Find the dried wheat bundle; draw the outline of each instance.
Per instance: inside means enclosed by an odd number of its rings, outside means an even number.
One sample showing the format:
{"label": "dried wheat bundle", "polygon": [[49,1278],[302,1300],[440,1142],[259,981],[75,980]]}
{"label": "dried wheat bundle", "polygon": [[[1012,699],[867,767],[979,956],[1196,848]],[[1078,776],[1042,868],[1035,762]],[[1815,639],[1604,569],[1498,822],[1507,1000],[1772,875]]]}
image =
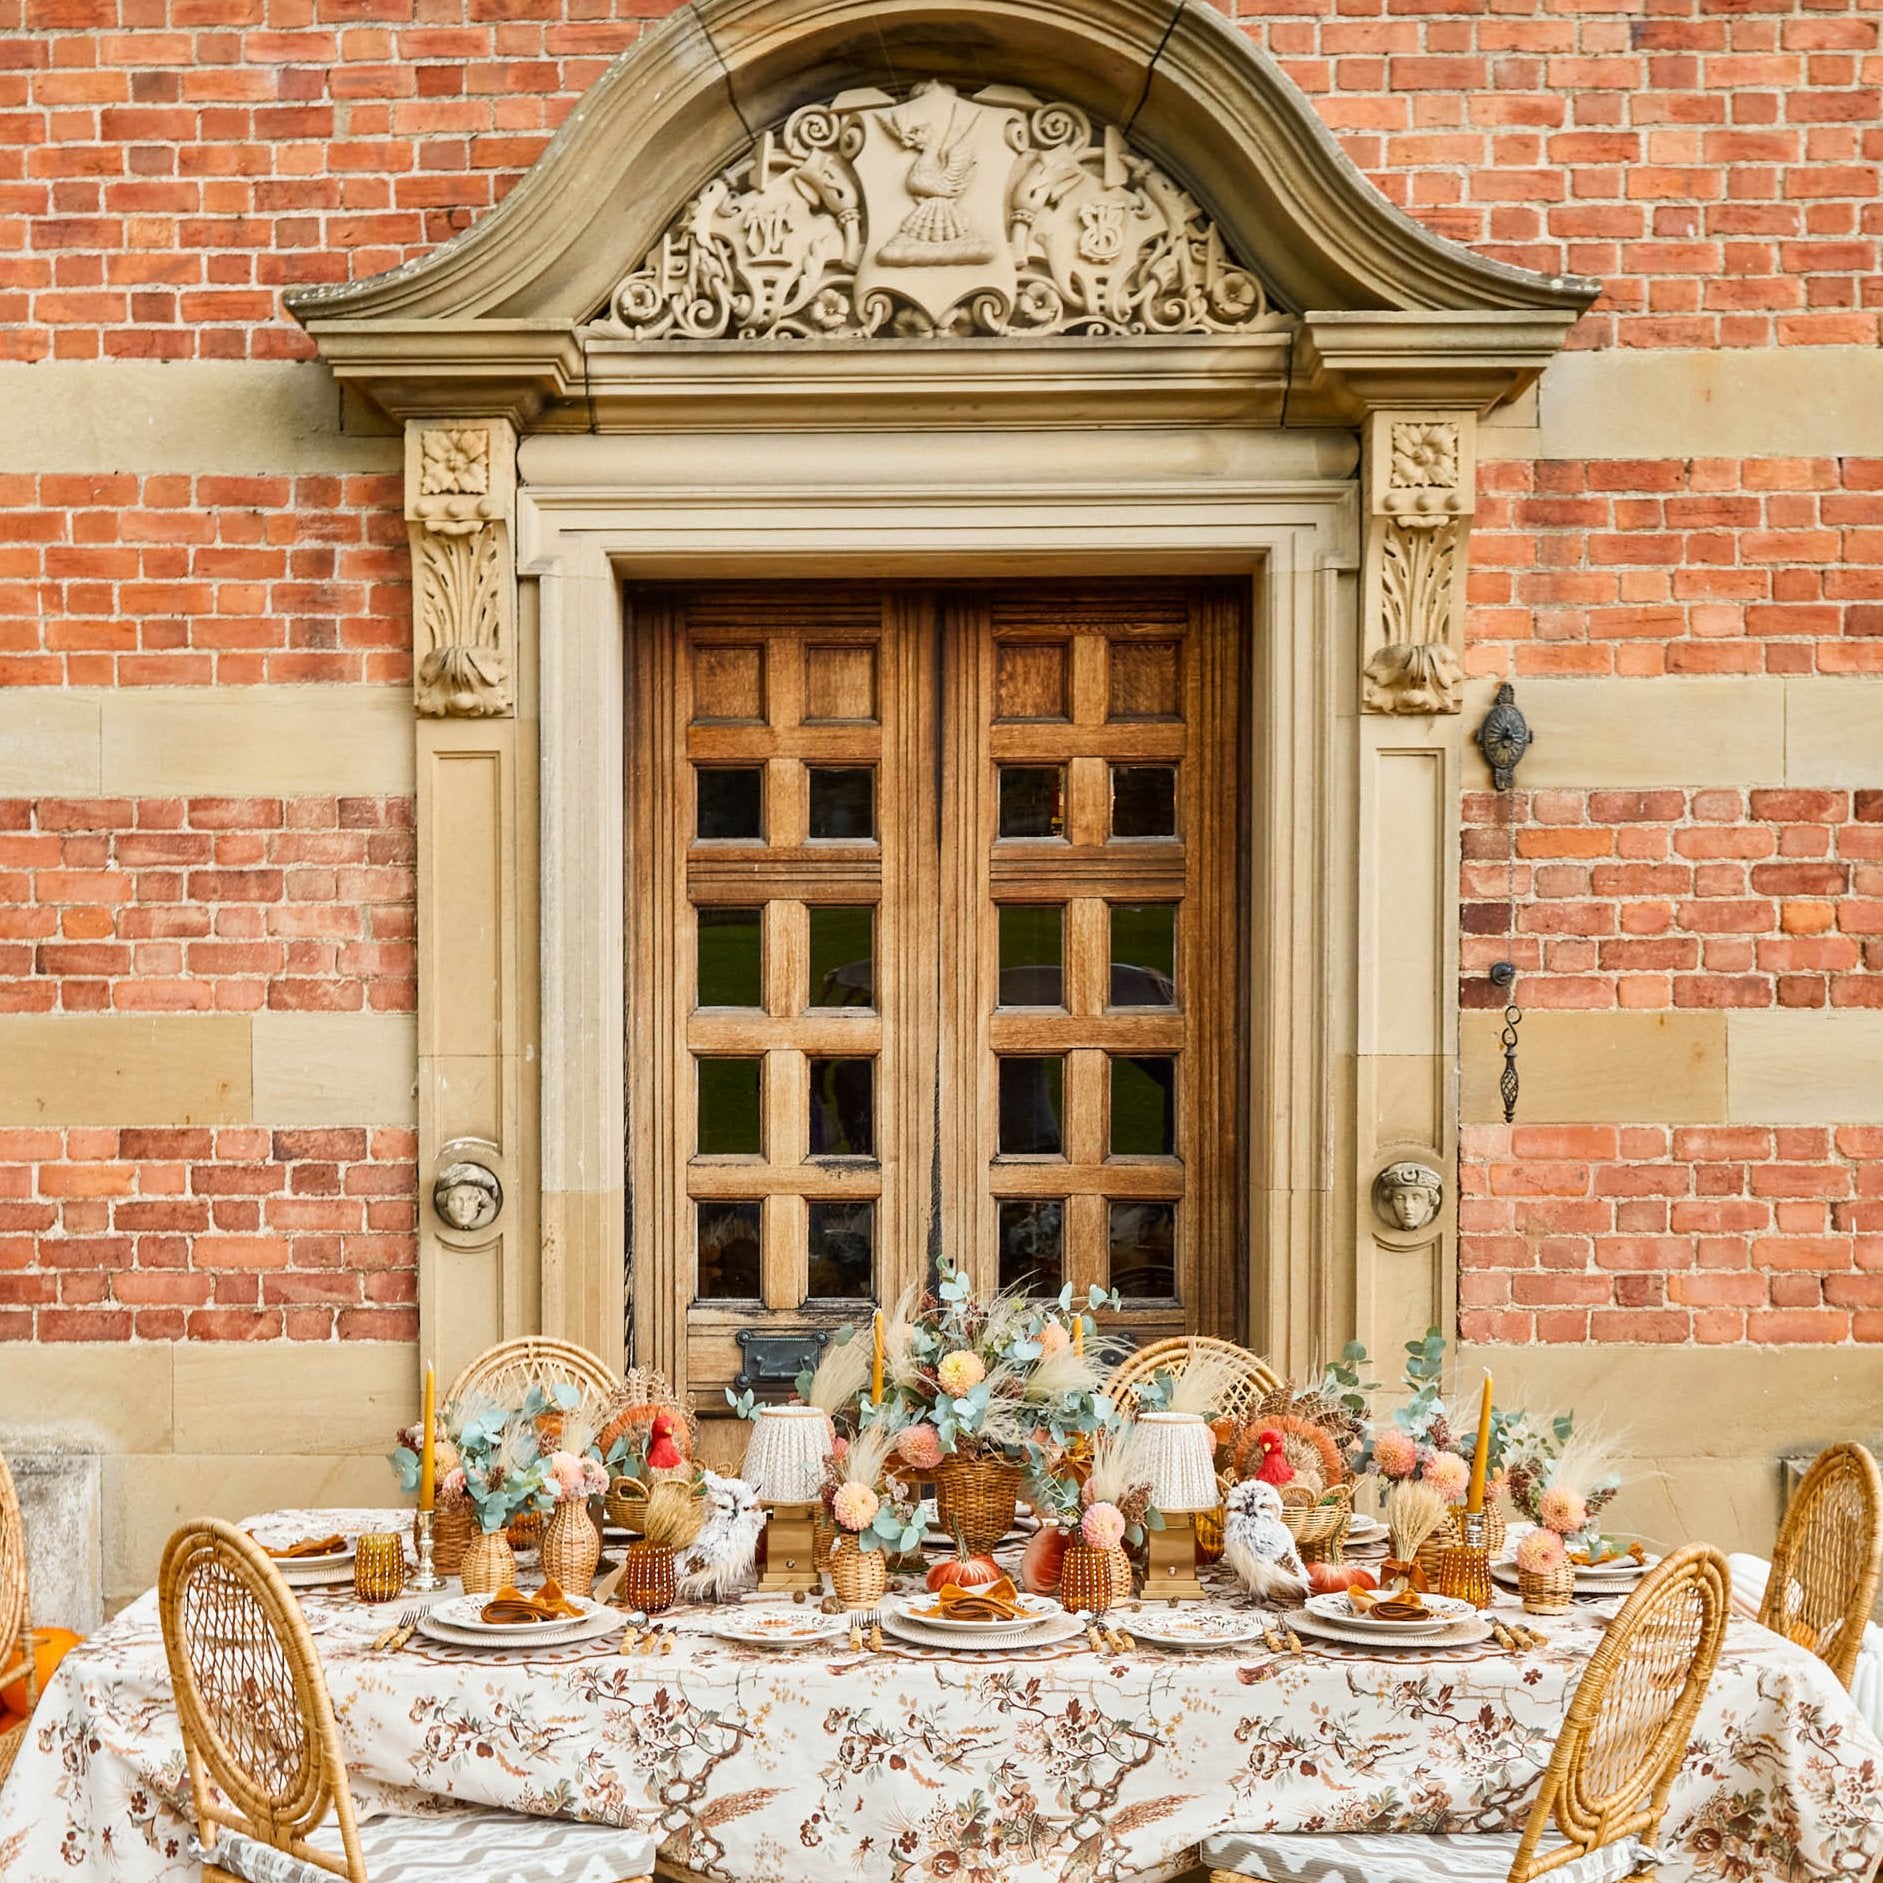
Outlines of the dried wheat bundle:
{"label": "dried wheat bundle", "polygon": [[827,1344],[805,1392],[806,1402],[832,1417],[852,1407],[868,1387],[871,1375],[873,1346],[870,1340],[854,1337],[841,1343],[834,1340]]}
{"label": "dried wheat bundle", "polygon": [[1443,1495],[1430,1485],[1413,1479],[1396,1485],[1386,1498],[1386,1516],[1394,1558],[1401,1562],[1411,1562],[1423,1544],[1449,1520],[1451,1506]]}

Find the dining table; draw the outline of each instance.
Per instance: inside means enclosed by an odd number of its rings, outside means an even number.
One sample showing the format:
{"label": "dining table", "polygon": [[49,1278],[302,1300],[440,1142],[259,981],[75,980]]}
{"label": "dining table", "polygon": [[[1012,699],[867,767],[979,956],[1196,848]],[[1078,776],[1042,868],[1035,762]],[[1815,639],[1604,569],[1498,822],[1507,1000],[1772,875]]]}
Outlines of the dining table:
{"label": "dining table", "polygon": [[[910,1644],[866,1631],[787,1649],[721,1639],[728,1605],[676,1607],[650,1651],[624,1653],[619,1633],[553,1646],[464,1646],[417,1635],[400,1649],[374,1648],[405,1604],[364,1604],[347,1584],[298,1592],[329,1686],[352,1788],[361,1814],[438,1811],[469,1803],[607,1822],[654,1834],[678,1872],[735,1883],[1033,1883],[1133,1883],[1182,1875],[1203,1839],[1227,1831],[1499,1832],[1520,1829],[1581,1674],[1618,1602],[1578,1601],[1564,1616],[1529,1617],[1501,1590],[1492,1613],[1536,1629],[1541,1646],[1380,1647],[1295,1635],[1176,1651],[1121,1633],[1014,1652]],[[1665,1883],[1869,1883],[1883,1858],[1883,1747],[1825,1664],[1799,1646],[1734,1617],[1660,1836]],[[135,1600],[61,1662],[0,1798],[0,1875],[9,1883],[195,1883],[185,1763],[153,1591]],[[407,1527],[410,1511],[277,1511],[248,1525],[264,1542]],[[1212,1569],[1210,1608],[1241,1613],[1247,1598]],[[742,1609],[793,1600],[749,1595]]]}

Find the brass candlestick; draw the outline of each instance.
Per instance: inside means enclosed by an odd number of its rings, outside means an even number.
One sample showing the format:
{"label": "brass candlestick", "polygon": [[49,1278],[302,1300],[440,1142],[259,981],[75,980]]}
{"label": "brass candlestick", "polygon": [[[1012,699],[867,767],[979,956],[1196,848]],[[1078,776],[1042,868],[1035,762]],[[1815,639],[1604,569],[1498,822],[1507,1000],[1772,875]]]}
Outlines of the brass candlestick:
{"label": "brass candlestick", "polygon": [[430,1510],[420,1510],[416,1514],[417,1569],[406,1585],[411,1591],[425,1593],[436,1592],[445,1586],[444,1579],[436,1573],[434,1558],[433,1519],[434,1513]]}
{"label": "brass candlestick", "polygon": [[1468,1602],[1477,1609],[1485,1609],[1491,1605],[1490,1553],[1486,1541],[1486,1520],[1483,1512],[1465,1512],[1461,1521],[1465,1540],[1445,1547],[1441,1553],[1437,1581],[1440,1595]]}

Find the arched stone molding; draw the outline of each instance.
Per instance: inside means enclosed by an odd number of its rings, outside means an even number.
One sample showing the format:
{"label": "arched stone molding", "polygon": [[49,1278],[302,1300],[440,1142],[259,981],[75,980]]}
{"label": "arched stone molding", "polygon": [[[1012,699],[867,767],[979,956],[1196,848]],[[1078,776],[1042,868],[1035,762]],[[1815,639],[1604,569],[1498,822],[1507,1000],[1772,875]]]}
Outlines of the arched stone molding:
{"label": "arched stone molding", "polygon": [[[1133,567],[1247,572],[1260,631],[1252,1082],[1259,1093],[1250,1146],[1251,1337],[1296,1364],[1357,1331],[1379,1346],[1451,1314],[1453,1227],[1412,1255],[1370,1231],[1366,1191],[1383,1145],[1455,1146],[1457,799],[1467,759],[1456,713],[1477,422],[1540,373],[1597,285],[1513,270],[1431,236],[1367,185],[1280,70],[1202,0],[694,0],[610,67],[505,203],[439,251],[377,278],[288,296],[335,372],[405,424],[416,599],[422,908],[421,1157],[464,1135],[491,1142],[517,1175],[500,1242],[472,1257],[426,1232],[420,1306],[443,1365],[479,1341],[540,1324],[609,1352],[622,1347],[621,578],[625,575],[1100,569],[1128,550]],[[683,210],[725,172],[740,177],[807,105],[895,113],[929,80],[997,114],[1065,100],[1091,123],[1087,171],[1138,186],[1150,165],[1194,206],[1185,265],[1247,269],[1263,289],[1259,315],[1178,321],[1175,331],[1016,333],[1008,314],[925,338],[856,321],[831,338],[650,337],[606,310]]]}

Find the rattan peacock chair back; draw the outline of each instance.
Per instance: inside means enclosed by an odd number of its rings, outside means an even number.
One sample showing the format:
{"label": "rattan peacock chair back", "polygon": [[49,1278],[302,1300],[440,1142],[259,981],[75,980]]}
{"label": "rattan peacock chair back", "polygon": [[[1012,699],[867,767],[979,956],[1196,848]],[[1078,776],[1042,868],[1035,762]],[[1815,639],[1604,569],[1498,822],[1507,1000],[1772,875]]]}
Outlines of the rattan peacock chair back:
{"label": "rattan peacock chair back", "polygon": [[[366,1883],[356,1823],[326,1684],[300,1607],[275,1565],[251,1536],[222,1521],[199,1520],[180,1527],[165,1548],[158,1581],[161,1625],[185,1747],[201,1842],[212,1849],[203,1874],[212,1883],[226,1876],[212,1861],[216,1828],[244,1832],[327,1873]],[[340,1862],[306,1842],[330,1808],[336,1813],[344,1855]]]}
{"label": "rattan peacock chair back", "polygon": [[1763,1625],[1813,1650],[1849,1689],[1883,1571],[1883,1477],[1873,1456],[1862,1445],[1846,1442],[1829,1447],[1816,1458],[1789,1506],[1778,1536],[1760,1615]]}
{"label": "rattan peacock chair back", "polygon": [[1105,1391],[1120,1405],[1135,1397],[1135,1390],[1161,1370],[1180,1375],[1200,1352],[1228,1357],[1235,1363],[1236,1381],[1218,1409],[1223,1418],[1240,1419],[1250,1414],[1262,1399],[1282,1386],[1282,1379],[1266,1361],[1234,1343],[1210,1336],[1177,1336],[1155,1341],[1131,1353],[1116,1367],[1106,1383]]}
{"label": "rattan peacock chair back", "polygon": [[[1691,1738],[1694,1721],[1718,1660],[1729,1612],[1730,1578],[1723,1555],[1708,1545],[1691,1545],[1666,1558],[1643,1578],[1604,1635],[1581,1677],[1509,1875],[1509,1883],[1530,1883],[1571,1858],[1633,1836],[1652,1844]],[[1570,1845],[1539,1852],[1540,1840],[1553,1824]]]}
{"label": "rattan peacock chair back", "polygon": [[576,1385],[586,1397],[603,1402],[621,1386],[621,1379],[602,1358],[574,1343],[546,1336],[523,1336],[494,1345],[469,1362],[452,1382],[445,1395],[446,1406],[480,1398],[511,1408],[519,1408],[532,1385],[551,1387],[564,1383]]}

